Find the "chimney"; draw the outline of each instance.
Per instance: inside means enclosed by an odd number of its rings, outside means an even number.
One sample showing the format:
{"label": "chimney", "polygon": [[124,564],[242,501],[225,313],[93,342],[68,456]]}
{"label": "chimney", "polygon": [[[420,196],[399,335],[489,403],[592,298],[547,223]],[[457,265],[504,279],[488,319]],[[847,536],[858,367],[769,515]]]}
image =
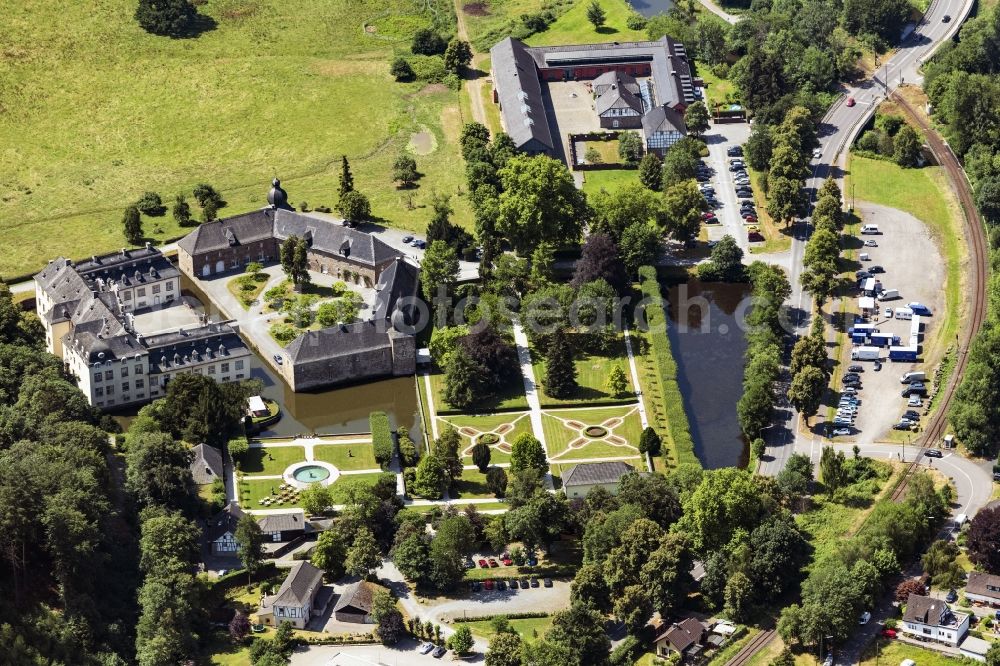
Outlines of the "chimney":
{"label": "chimney", "polygon": [[152,248],[151,242],[147,241],[145,244],[145,248],[148,250],[151,250]]}

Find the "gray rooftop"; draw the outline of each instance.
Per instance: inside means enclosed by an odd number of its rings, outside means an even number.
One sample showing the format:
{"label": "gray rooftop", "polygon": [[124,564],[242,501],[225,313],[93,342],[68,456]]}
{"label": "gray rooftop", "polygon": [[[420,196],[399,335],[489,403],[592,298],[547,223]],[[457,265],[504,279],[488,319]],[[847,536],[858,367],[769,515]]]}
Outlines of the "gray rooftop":
{"label": "gray rooftop", "polygon": [[684,121],[683,115],[671,108],[660,106],[655,106],[646,114],[642,117],[642,123],[644,135],[648,138],[658,132],[666,132],[675,131],[686,134],[686,125]]}
{"label": "gray rooftop", "polygon": [[192,461],[191,466],[192,470],[199,468],[209,468],[216,477],[222,478],[224,474],[224,470],[222,454],[220,450],[212,446],[204,444],[198,444],[192,448]]}
{"label": "gray rooftop", "polygon": [[313,596],[322,583],[323,571],[307,561],[302,561],[295,564],[274,597],[268,599],[269,605],[292,606],[300,606],[311,605]]}
{"label": "gray rooftop", "polygon": [[634,110],[641,116],[643,112],[643,104],[641,98],[624,87],[612,86],[606,89],[595,101],[595,111],[599,116],[612,109],[630,108]]}
{"label": "gray rooftop", "polygon": [[493,78],[505,123],[505,129],[517,147],[533,151],[553,150],[555,146],[550,130],[540,82],[535,62],[524,42],[508,37],[494,46],[491,51]]}
{"label": "gray rooftop", "polygon": [[625,72],[615,71],[610,71],[602,74],[595,78],[592,83],[593,91],[595,95],[599,96],[606,92],[608,88],[615,87],[622,87],[637,95],[640,93],[640,88],[635,78],[631,75]]}
{"label": "gray rooftop", "polygon": [[227,323],[210,323],[195,329],[178,331],[160,334],[143,338],[142,342],[149,351],[150,374],[154,374],[182,369],[186,366],[191,366],[213,359],[231,359],[248,357],[251,353],[247,346],[234,327]]}
{"label": "gray rooftop", "polygon": [[348,586],[338,600],[333,612],[336,612],[348,607],[357,609],[367,614],[371,612],[374,593],[381,587],[377,585],[366,581],[359,581]]}
{"label": "gray rooftop", "polygon": [[279,513],[267,514],[257,517],[257,522],[263,532],[273,532],[300,531],[305,529],[305,513],[302,509],[292,511]]}
{"label": "gray rooftop", "polygon": [[564,473],[562,477],[563,486],[574,486],[610,483],[618,482],[623,475],[636,470],[622,461],[608,461],[610,462],[579,463]]}
{"label": "gray rooftop", "polygon": [[903,617],[904,621],[937,626],[948,626],[947,622],[941,623],[942,614],[949,608],[946,602],[940,599],[911,593],[906,604],[905,612]]}

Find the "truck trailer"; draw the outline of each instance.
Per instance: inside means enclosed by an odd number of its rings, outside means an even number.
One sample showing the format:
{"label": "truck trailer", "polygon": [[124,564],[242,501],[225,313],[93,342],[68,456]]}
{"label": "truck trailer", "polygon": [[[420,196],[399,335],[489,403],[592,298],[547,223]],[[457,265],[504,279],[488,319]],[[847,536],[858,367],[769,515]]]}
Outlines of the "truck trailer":
{"label": "truck trailer", "polygon": [[905,347],[899,346],[891,346],[889,349],[889,360],[899,362],[916,362],[918,354],[918,347],[913,345]]}
{"label": "truck trailer", "polygon": [[851,356],[852,360],[866,360],[875,361],[880,359],[881,349],[877,347],[867,346],[858,346],[851,349]]}

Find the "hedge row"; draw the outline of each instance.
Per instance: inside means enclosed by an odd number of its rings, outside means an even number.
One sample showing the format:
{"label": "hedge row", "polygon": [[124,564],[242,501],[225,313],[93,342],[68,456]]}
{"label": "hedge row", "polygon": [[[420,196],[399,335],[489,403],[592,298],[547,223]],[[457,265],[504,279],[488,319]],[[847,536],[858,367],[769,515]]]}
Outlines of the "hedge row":
{"label": "hedge row", "polygon": [[500,618],[505,618],[509,620],[540,618],[548,617],[552,613],[540,612],[523,612],[519,613],[500,614],[484,615],[464,615],[459,618],[455,618],[454,622],[466,622],[489,621]]}
{"label": "hedge row", "polygon": [[370,414],[370,427],[373,444],[373,450],[375,459],[383,469],[387,469],[392,459],[394,446],[393,435],[388,416],[384,411],[377,411]]}
{"label": "hedge row", "polygon": [[649,266],[642,266],[639,271],[641,288],[644,298],[649,300],[645,313],[649,339],[663,396],[668,431],[678,463],[688,463],[701,465],[695,454],[687,415],[684,408],[682,395],[677,380],[677,367],[667,332],[666,311],[655,267]]}

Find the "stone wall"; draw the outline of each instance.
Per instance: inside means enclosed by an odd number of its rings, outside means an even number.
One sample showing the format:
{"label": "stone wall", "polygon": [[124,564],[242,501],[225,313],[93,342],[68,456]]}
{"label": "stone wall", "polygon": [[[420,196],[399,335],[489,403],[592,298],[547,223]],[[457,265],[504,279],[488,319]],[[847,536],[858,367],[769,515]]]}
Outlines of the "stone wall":
{"label": "stone wall", "polygon": [[286,361],[289,371],[286,376],[291,376],[290,384],[295,392],[344,383],[365,381],[371,379],[393,375],[393,364],[392,349],[387,335],[383,346],[334,357],[312,361],[301,361],[291,365]]}

